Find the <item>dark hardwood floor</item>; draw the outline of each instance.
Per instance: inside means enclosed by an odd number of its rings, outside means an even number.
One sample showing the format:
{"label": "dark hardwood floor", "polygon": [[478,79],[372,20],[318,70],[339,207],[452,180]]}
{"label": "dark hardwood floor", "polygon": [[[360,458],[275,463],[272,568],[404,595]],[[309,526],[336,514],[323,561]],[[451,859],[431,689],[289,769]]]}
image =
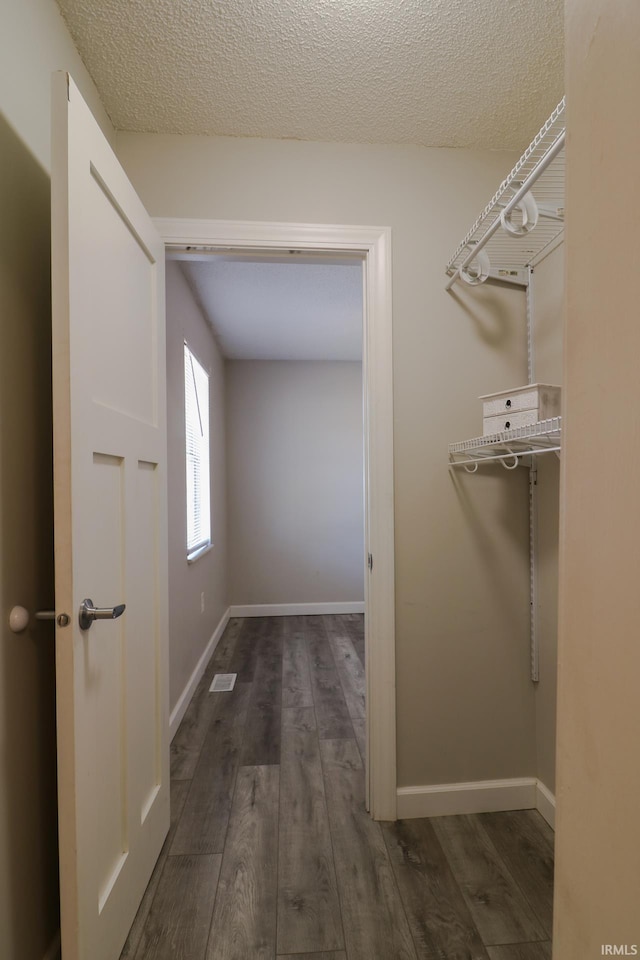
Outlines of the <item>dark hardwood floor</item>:
{"label": "dark hardwood floor", "polygon": [[[553,832],[535,810],[374,824],[364,810],[364,644],[362,615],[232,619],[210,662],[171,747],[171,828],[120,960],[371,960],[550,960],[553,877]],[[216,672],[238,673],[235,689],[229,693],[208,692]]]}

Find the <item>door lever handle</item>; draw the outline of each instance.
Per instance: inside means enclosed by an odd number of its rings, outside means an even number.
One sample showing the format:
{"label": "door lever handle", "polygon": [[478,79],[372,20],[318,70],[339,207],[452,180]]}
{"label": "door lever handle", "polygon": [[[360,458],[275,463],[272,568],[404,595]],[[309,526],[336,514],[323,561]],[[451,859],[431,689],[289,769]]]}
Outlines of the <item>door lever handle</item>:
{"label": "door lever handle", "polygon": [[120,617],[126,609],[126,604],[121,604],[113,607],[101,608],[95,607],[91,599],[86,599],[81,602],[79,613],[79,622],[81,630],[88,630],[95,620],[111,620]]}

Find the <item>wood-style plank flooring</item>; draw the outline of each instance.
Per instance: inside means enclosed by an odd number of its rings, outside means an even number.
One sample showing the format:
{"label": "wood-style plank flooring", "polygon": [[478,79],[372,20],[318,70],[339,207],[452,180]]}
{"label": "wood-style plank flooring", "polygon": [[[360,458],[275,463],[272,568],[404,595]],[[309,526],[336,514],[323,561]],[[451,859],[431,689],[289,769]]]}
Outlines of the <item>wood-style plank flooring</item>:
{"label": "wood-style plank flooring", "polygon": [[[235,619],[229,623],[173,741],[171,751],[171,828],[120,960],[501,960],[550,960],[553,877],[553,833],[536,811],[446,817],[375,824],[364,810],[364,619],[358,615],[333,616]],[[216,672],[239,674],[231,693],[208,692]]]}

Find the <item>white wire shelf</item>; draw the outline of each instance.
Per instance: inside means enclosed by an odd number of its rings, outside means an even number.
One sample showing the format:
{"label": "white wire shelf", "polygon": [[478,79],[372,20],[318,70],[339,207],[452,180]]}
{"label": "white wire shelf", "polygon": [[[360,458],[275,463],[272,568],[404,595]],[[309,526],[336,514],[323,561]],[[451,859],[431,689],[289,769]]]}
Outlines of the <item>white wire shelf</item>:
{"label": "white wire shelf", "polygon": [[519,464],[522,457],[553,452],[559,453],[561,449],[562,417],[557,417],[498,433],[449,444],[449,467],[463,467],[469,472],[475,472],[481,463],[500,462],[506,469],[515,469]]}
{"label": "white wire shelf", "polygon": [[[488,278],[525,285],[528,281],[528,268],[533,266],[562,239],[564,226],[565,138],[565,99],[563,98],[469,231],[447,264],[448,290],[461,276],[461,271],[474,264],[479,252],[484,250],[489,259],[490,268]],[[512,237],[501,225],[501,212],[510,213],[530,191],[533,195],[539,212],[537,225],[522,236]]]}

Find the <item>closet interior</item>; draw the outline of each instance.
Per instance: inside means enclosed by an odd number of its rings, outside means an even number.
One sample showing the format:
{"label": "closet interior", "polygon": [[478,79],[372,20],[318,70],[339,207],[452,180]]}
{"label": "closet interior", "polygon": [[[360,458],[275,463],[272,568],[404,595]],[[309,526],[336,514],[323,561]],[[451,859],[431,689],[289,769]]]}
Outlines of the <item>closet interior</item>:
{"label": "closet interior", "polygon": [[530,677],[536,686],[537,808],[553,827],[555,810],[555,713],[557,650],[557,578],[559,462],[562,444],[561,385],[565,151],[565,102],[563,98],[458,246],[446,267],[448,291],[463,283],[472,288],[491,281],[524,290],[526,323],[527,384],[492,384],[494,393],[483,397],[484,435],[449,443],[448,462],[451,472],[474,474],[483,466],[528,469],[530,628]]}

